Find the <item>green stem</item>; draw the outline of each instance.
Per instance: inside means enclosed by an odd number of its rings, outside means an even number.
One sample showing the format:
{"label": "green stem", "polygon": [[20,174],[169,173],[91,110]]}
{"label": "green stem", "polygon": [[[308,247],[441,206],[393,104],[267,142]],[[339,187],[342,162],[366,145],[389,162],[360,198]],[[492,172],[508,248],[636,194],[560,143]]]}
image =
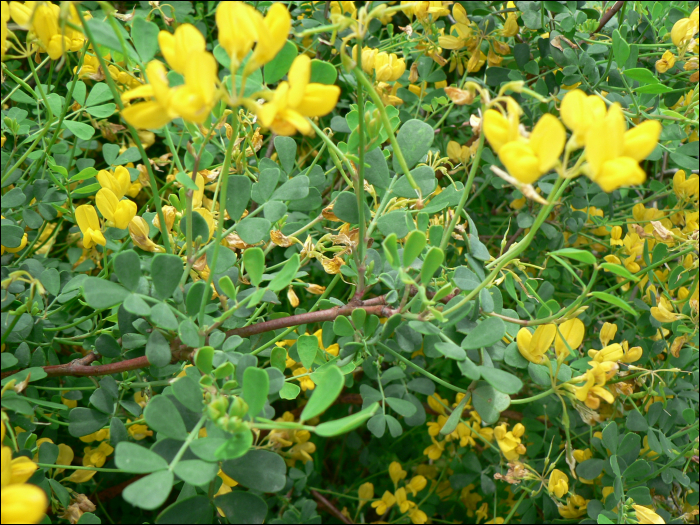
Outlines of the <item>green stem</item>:
{"label": "green stem", "polygon": [[554,393],[554,388],[551,388],[534,396],[528,397],[529,398],[513,399],[511,401],[511,405],[526,404],[546,397],[553,393]]}
{"label": "green stem", "polygon": [[198,436],[200,428],[202,427],[206,420],[206,416],[202,416],[198,422],[189,434],[187,438],[173,459],[169,466],[168,471],[173,472],[175,468],[191,444]]}
{"label": "green stem", "polygon": [[[365,216],[364,218],[365,206],[364,175],[365,167],[364,163],[365,153],[365,131],[364,98],[362,85],[358,83],[357,98],[359,118],[358,122],[359,142],[358,162],[356,182],[354,190],[357,198],[358,214],[358,226],[359,230],[358,235],[359,242],[356,250],[358,277],[356,295],[361,298],[365,290],[365,252],[367,241],[365,238],[366,233]],[[357,73],[361,71],[362,57],[362,37],[358,35],[358,61],[354,72],[357,78]]]}

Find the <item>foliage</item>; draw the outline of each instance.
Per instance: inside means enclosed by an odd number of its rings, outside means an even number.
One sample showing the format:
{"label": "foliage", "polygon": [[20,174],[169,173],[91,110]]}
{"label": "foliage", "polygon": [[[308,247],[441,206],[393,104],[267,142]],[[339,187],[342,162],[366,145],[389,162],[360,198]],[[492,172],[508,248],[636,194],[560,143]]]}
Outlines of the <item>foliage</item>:
{"label": "foliage", "polygon": [[535,522],[630,523],[697,522],[698,505],[698,7],[684,2],[479,2],[126,2],[117,10],[107,2],[2,2],[2,522],[271,522]]}

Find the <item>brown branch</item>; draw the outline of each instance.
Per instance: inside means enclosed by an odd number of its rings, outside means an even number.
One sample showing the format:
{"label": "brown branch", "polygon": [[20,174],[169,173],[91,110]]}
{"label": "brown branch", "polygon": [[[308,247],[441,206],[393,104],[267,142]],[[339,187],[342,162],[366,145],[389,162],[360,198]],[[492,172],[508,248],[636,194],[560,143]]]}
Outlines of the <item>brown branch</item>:
{"label": "brown branch", "polygon": [[349,524],[355,523],[354,522],[341,513],[338,509],[323,496],[315,490],[312,489],[310,492],[317,501],[319,503],[323,506],[332,514],[344,523]]}
{"label": "brown branch", "polygon": [[625,2],[623,1],[617,1],[609,10],[604,13],[596,30],[589,34],[592,35],[601,31],[603,28],[617,12],[621,9]]}

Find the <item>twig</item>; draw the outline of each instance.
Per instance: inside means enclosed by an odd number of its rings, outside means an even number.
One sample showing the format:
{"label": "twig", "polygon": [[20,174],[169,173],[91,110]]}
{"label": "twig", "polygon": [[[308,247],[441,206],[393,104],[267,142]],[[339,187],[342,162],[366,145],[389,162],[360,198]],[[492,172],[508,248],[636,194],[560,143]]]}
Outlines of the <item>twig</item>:
{"label": "twig", "polygon": [[342,521],[343,523],[350,524],[354,523],[354,522],[341,513],[338,509],[323,496],[315,490],[312,489],[310,492],[317,501],[322,505],[327,508],[329,512]]}
{"label": "twig", "polygon": [[601,31],[603,27],[607,24],[614,15],[621,9],[625,2],[623,1],[617,1],[609,10],[604,13],[596,30],[589,34],[592,35]]}

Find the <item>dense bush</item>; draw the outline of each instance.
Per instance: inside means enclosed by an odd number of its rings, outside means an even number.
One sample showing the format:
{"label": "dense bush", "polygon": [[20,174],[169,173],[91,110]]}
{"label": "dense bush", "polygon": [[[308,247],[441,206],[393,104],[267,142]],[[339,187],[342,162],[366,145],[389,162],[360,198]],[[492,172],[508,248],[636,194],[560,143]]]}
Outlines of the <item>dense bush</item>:
{"label": "dense bush", "polygon": [[698,523],[698,8],[692,2],[294,2],[270,2],[2,2],[2,523],[168,523],[473,522]]}

